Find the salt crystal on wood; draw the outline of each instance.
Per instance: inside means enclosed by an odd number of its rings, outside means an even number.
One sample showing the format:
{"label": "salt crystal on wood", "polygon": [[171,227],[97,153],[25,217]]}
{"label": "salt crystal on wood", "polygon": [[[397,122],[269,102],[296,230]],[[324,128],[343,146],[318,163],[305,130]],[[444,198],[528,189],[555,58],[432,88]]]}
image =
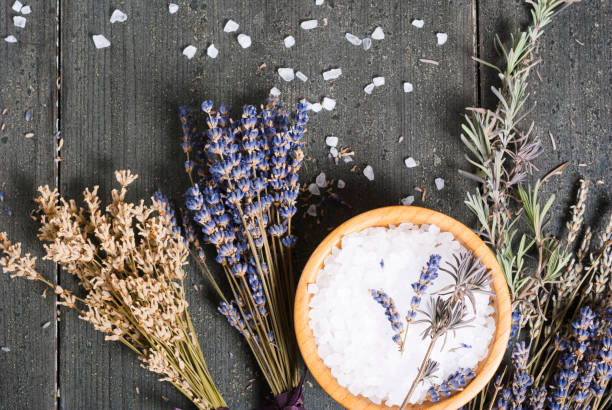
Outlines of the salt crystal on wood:
{"label": "salt crystal on wood", "polygon": [[274,87],[269,91],[270,95],[275,96],[279,96],[281,93],[281,91],[276,87]]}
{"label": "salt crystal on wood", "polygon": [[346,33],[345,36],[346,39],[352,44],[358,46],[362,44],[362,40],[358,37],[350,33]]}
{"label": "salt crystal on wood", "polygon": [[188,59],[192,59],[195,55],[197,51],[197,48],[194,46],[192,45],[188,45],[183,51],[183,55],[185,55]]}
{"label": "salt crystal on wood", "polygon": [[401,199],[401,204],[407,206],[411,205],[414,201],[415,200],[414,196],[411,195]]}
{"label": "salt crystal on wood", "polygon": [[179,6],[177,4],[173,3],[169,3],[168,7],[169,11],[170,14],[174,14],[179,10]]}
{"label": "salt crystal on wood", "polygon": [[372,32],[371,37],[373,40],[383,40],[385,37],[383,29],[379,26],[380,27],[376,27],[374,31]]}
{"label": "salt crystal on wood", "polygon": [[371,181],[374,180],[374,173],[373,168],[369,165],[368,165],[364,168],[363,172],[364,176],[366,176],[367,179]]}
{"label": "salt crystal on wood", "polygon": [[437,43],[438,45],[442,45],[446,43],[448,38],[448,35],[445,33],[437,33],[436,35],[437,39]]}
{"label": "salt crystal on wood", "polygon": [[315,181],[316,185],[321,188],[325,188],[326,186],[326,174],[322,172],[316,177]]}
{"label": "salt crystal on wood", "polygon": [[115,9],[112,14],[110,18],[110,23],[113,24],[116,22],[123,22],[127,21],[128,17],[125,13],[120,10],[116,9]]}
{"label": "salt crystal on wood", "polygon": [[9,43],[15,43],[17,42],[17,38],[15,36],[11,35],[10,35],[6,37],[5,36],[4,40]]}
{"label": "salt crystal on wood", "polygon": [[331,147],[330,150],[330,154],[331,154],[333,158],[337,158],[338,156],[338,149],[335,147]]}
{"label": "salt crystal on wood", "polygon": [[308,191],[313,195],[321,196],[320,195],[320,190],[317,184],[315,183],[311,183],[308,187]]}
{"label": "salt crystal on wood", "polygon": [[211,44],[207,49],[207,54],[210,58],[214,58],[213,59],[217,57],[219,52],[217,48],[216,48],[214,44]]}
{"label": "salt crystal on wood", "polygon": [[316,28],[318,25],[318,21],[313,19],[311,20],[302,21],[300,24],[300,27],[305,30],[308,30]]}
{"label": "salt crystal on wood", "polygon": [[349,163],[353,161],[353,158],[350,156],[345,156],[344,155],[343,160],[345,163]]}
{"label": "salt crystal on wood", "polygon": [[279,68],[278,71],[279,76],[285,81],[288,82],[294,80],[295,76],[294,70],[291,68]]}
{"label": "salt crystal on wood", "polygon": [[371,39],[366,37],[366,38],[363,39],[362,43],[363,49],[367,51],[368,50],[371,48],[372,43]]}
{"label": "salt crystal on wood", "polygon": [[337,79],[342,73],[342,71],[339,67],[335,69],[331,69],[327,71],[323,72],[323,79],[326,81]]}
{"label": "salt crystal on wood", "polygon": [[12,8],[12,10],[18,13],[20,12],[23,6],[21,2],[17,0],[13,3]]}
{"label": "salt crystal on wood", "polygon": [[417,166],[417,164],[414,158],[413,157],[409,157],[407,158],[406,158],[404,162],[405,162],[406,167],[411,168],[413,168]]}
{"label": "salt crystal on wood", "polygon": [[324,4],[324,0],[315,0],[315,5],[320,6]]}
{"label": "salt crystal on wood", "polygon": [[416,27],[418,28],[422,28],[424,25],[424,20],[418,19],[414,19],[411,24]]}
{"label": "salt crystal on wood", "polygon": [[319,103],[315,103],[310,106],[312,111],[316,112],[320,112],[322,109],[323,108],[321,104]]}
{"label": "salt crystal on wood", "polygon": [[372,82],[364,87],[364,91],[368,94],[371,94],[375,87],[375,86]]}
{"label": "salt crystal on wood", "polygon": [[251,37],[245,34],[242,34],[242,33],[237,36],[237,40],[241,47],[245,49],[250,47],[252,43],[251,41]]}
{"label": "salt crystal on wood", "polygon": [[26,18],[22,16],[14,16],[13,19],[14,25],[17,27],[21,28],[25,28],[26,24]]}
{"label": "salt crystal on wood", "polygon": [[403,89],[405,93],[408,93],[413,91],[413,87],[412,83],[408,82],[404,82],[403,85]]}
{"label": "salt crystal on wood", "polygon": [[374,77],[372,81],[373,85],[377,87],[385,84],[385,77],[380,76],[378,77]]}
{"label": "salt crystal on wood", "polygon": [[341,189],[345,188],[346,184],[342,179],[338,179],[337,186],[340,190]]}
{"label": "salt crystal on wood", "polygon": [[435,181],[434,180],[437,190],[442,190],[444,187],[445,183],[444,179],[440,178],[436,178]]}
{"label": "salt crystal on wood", "polygon": [[307,214],[311,216],[316,217],[317,215],[317,209],[316,205],[312,204],[308,207],[307,212]]}
{"label": "salt crystal on wood", "polygon": [[324,98],[321,105],[323,106],[321,107],[325,109],[328,111],[330,111],[334,109],[336,105],[336,101],[333,99],[326,97],[324,97]]}
{"label": "salt crystal on wood", "polygon": [[291,35],[284,38],[284,44],[286,48],[289,48],[295,45],[295,38]]}
{"label": "salt crystal on wood", "polygon": [[30,5],[26,5],[21,8],[21,14],[26,15],[32,14],[31,13],[31,7]]}
{"label": "salt crystal on wood", "polygon": [[338,137],[334,136],[328,136],[325,141],[328,146],[332,147],[336,147],[338,143]]}
{"label": "salt crystal on wood", "polygon": [[238,30],[240,25],[235,21],[231,19],[229,19],[226,23],[223,30],[227,33],[234,32]]}
{"label": "salt crystal on wood", "polygon": [[101,35],[93,35],[92,38],[96,48],[99,49],[109,47],[111,44],[109,40],[104,36],[100,34]]}
{"label": "salt crystal on wood", "polygon": [[296,77],[302,81],[305,82],[309,79],[308,78],[305,74],[300,71],[297,71],[295,74]]}

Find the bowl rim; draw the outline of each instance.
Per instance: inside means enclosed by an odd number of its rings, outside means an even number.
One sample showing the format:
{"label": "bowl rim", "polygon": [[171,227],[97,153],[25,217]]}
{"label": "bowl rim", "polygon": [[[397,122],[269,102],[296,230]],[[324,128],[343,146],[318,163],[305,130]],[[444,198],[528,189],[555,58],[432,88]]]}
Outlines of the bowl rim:
{"label": "bowl rim", "polygon": [[333,247],[339,245],[341,240],[345,235],[363,230],[369,227],[397,225],[401,223],[412,223],[416,225],[431,224],[438,226],[441,231],[450,232],[465,247],[473,252],[491,270],[493,278],[492,286],[496,295],[494,299],[496,328],[487,357],[478,363],[475,378],[460,392],[436,403],[426,402],[420,405],[412,405],[412,409],[457,409],[477,395],[493,377],[504,356],[509,339],[511,323],[511,310],[510,297],[505,277],[496,257],[486,244],[471,229],[448,215],[422,207],[401,205],[378,208],[362,213],[347,220],[327,235],[310,256],[304,268],[297,287],[294,305],[294,324],[298,346],[307,367],[320,386],[336,401],[348,409],[397,409],[398,406],[389,407],[383,404],[378,405],[361,395],[355,396],[337,382],[336,378],[332,376],[330,370],[319,357],[313,333],[309,325],[309,303],[312,296],[307,290],[308,284],[314,283],[326,257],[330,254]]}

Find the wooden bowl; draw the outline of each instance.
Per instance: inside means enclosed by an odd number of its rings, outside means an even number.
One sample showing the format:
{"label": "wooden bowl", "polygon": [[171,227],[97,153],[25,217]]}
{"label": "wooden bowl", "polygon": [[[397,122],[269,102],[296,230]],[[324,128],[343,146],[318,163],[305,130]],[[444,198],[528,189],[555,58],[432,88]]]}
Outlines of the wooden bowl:
{"label": "wooden bowl", "polygon": [[450,232],[466,248],[472,251],[492,272],[493,278],[492,287],[497,296],[494,299],[496,329],[486,358],[480,362],[475,370],[476,377],[460,392],[436,403],[428,402],[412,406],[413,409],[433,409],[456,410],[477,395],[494,375],[504,355],[508,343],[511,324],[511,307],[509,293],[504,275],[493,253],[479,237],[467,227],[451,217],[435,211],[423,208],[410,206],[393,206],[376,209],[359,215],[345,222],[329,234],[316,249],[307,262],[300,279],[296,294],[294,319],[298,345],[304,360],[311,373],[324,390],[341,405],[351,410],[358,409],[389,409],[384,403],[379,406],[361,395],[356,396],[340,385],[318,355],[313,333],[309,325],[309,303],[312,295],[307,292],[308,285],[316,282],[317,275],[322,268],[324,261],[334,246],[339,246],[342,238],[348,234],[361,231],[366,228],[380,226],[397,225],[404,222],[409,222],[416,225],[429,224],[437,225],[443,231]]}

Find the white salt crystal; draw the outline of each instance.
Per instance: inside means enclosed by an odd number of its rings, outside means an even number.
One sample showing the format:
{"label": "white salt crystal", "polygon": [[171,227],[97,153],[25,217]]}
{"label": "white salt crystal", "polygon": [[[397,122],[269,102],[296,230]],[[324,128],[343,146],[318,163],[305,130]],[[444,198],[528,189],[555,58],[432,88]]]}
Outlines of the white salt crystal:
{"label": "white salt crystal", "polygon": [[327,71],[323,72],[323,79],[326,81],[337,79],[342,73],[342,71],[339,67],[335,69],[331,69]]}
{"label": "white salt crystal", "polygon": [[217,48],[216,48],[214,44],[211,44],[207,49],[207,55],[213,59],[217,57],[219,52]]}
{"label": "white salt crystal", "polygon": [[320,6],[324,4],[324,0],[315,0],[315,5]]}
{"label": "white salt crystal", "polygon": [[169,3],[168,7],[169,11],[170,14],[174,14],[179,10],[179,6],[177,4],[173,3]]}
{"label": "white salt crystal", "polygon": [[281,91],[276,87],[274,87],[269,91],[270,95],[275,96],[279,96],[281,93]]}
{"label": "white salt crystal", "polygon": [[403,85],[403,89],[405,93],[409,93],[413,91],[413,84],[409,82],[404,82]]}
{"label": "white salt crystal", "polygon": [[414,158],[413,157],[409,157],[404,160],[406,161],[404,161],[407,168],[413,168],[417,166],[417,164]]}
{"label": "white salt crystal", "polygon": [[17,27],[21,28],[25,28],[26,24],[26,18],[22,16],[14,16],[13,19],[14,25]]}
{"label": "white salt crystal", "polygon": [[295,39],[292,35],[285,37],[283,41],[286,48],[289,48],[295,45]]}
{"label": "white salt crystal", "polygon": [[374,180],[374,173],[373,168],[369,165],[368,165],[364,168],[363,172],[364,176],[366,176],[367,179],[371,181]]}
{"label": "white salt crystal", "polygon": [[363,39],[362,43],[363,49],[367,51],[368,50],[371,48],[372,42],[370,38],[367,37]]}
{"label": "white salt crystal", "polygon": [[197,48],[194,46],[192,45],[188,45],[183,51],[183,55],[185,55],[188,59],[192,59],[195,55],[197,51]]}
{"label": "white salt crystal", "polygon": [[378,77],[374,77],[372,81],[373,85],[377,87],[385,84],[385,77],[380,76]]}
{"label": "white salt crystal", "polygon": [[92,38],[96,48],[99,49],[109,47],[111,44],[109,40],[103,35],[99,34],[101,35],[93,35]]}
{"label": "white salt crystal", "polygon": [[343,160],[345,163],[349,163],[353,161],[353,158],[350,156],[345,156],[344,155]]}
{"label": "white salt crystal", "polygon": [[308,284],[307,290],[309,294],[316,294],[318,290],[318,288],[317,284],[313,283],[314,284]]}
{"label": "white salt crystal", "polygon": [[380,27],[376,27],[374,31],[372,32],[371,37],[373,40],[383,40],[385,37],[383,29],[379,26]]}
{"label": "white salt crystal", "polygon": [[342,179],[338,179],[337,186],[340,190],[341,189],[345,188],[346,184]]}
{"label": "white salt crystal", "polygon": [[437,39],[437,43],[438,45],[442,45],[446,43],[448,38],[448,37],[447,33],[437,33],[436,35]]}
{"label": "white salt crystal", "polygon": [[292,81],[295,77],[294,69],[290,68],[279,68],[278,71],[279,76],[285,81],[288,82]]}
{"label": "white salt crystal", "polygon": [[411,24],[414,26],[418,28],[422,28],[424,25],[424,21],[420,19],[414,19]]}
{"label": "white salt crystal", "polygon": [[445,183],[444,179],[440,178],[436,178],[435,181],[434,180],[437,190],[442,190],[444,187]]}
{"label": "white salt crystal", "polygon": [[27,15],[31,14],[32,10],[30,5],[26,5],[21,8],[21,14],[26,15]]}
{"label": "white salt crystal", "polygon": [[118,9],[115,9],[111,15],[110,19],[110,23],[113,24],[116,22],[123,22],[127,21],[128,17],[125,13]]}
{"label": "white salt crystal", "polygon": [[336,101],[333,99],[326,97],[324,97],[324,98],[321,105],[325,110],[330,111],[334,109],[336,105]]}
{"label": "white salt crystal", "polygon": [[407,206],[411,205],[414,201],[415,200],[414,196],[411,195],[401,199],[401,204]]}
{"label": "white salt crystal", "polygon": [[317,215],[317,209],[316,205],[312,204],[308,207],[307,212],[307,214],[311,216],[316,217]]}
{"label": "white salt crystal", "polygon": [[329,153],[330,151],[330,155],[334,158],[337,158],[338,156],[338,149],[335,147],[331,147]]}
{"label": "white salt crystal", "polygon": [[322,109],[323,108],[321,104],[319,103],[315,103],[310,106],[310,107],[312,111],[316,112],[320,112]]}
{"label": "white salt crystal", "polygon": [[316,177],[315,181],[316,185],[321,188],[325,188],[326,186],[326,174],[322,172]]}
{"label": "white salt crystal", "polygon": [[350,33],[346,33],[345,36],[346,39],[352,44],[356,46],[358,46],[362,44],[362,40],[358,37]]}
{"label": "white salt crystal", "polygon": [[364,91],[368,94],[371,94],[375,87],[375,86],[372,82],[364,87]]}
{"label": "white salt crystal", "polygon": [[336,147],[338,143],[338,137],[334,136],[328,136],[325,141],[328,146],[332,147]]}
{"label": "white salt crystal", "polygon": [[309,20],[302,21],[300,24],[300,27],[305,30],[308,30],[316,28],[318,25],[318,21],[313,19]]}
{"label": "white salt crystal", "polygon": [[234,32],[238,30],[240,25],[235,21],[231,19],[229,19],[226,23],[224,27],[223,31],[227,33]]}
{"label": "white salt crystal", "polygon": [[12,10],[18,13],[20,12],[23,6],[21,2],[17,0],[13,3],[12,8]]}
{"label": "white salt crystal", "polygon": [[15,43],[17,42],[17,38],[15,36],[11,35],[10,35],[6,37],[5,36],[4,40],[9,43]]}
{"label": "white salt crystal", "polygon": [[313,195],[321,196],[320,195],[320,190],[317,184],[315,183],[311,183],[308,187],[308,191]]}
{"label": "white salt crystal", "polygon": [[300,71],[297,71],[295,74],[296,77],[302,81],[305,82],[309,79],[308,78],[305,74]]}
{"label": "white salt crystal", "polygon": [[237,36],[237,40],[241,47],[245,49],[250,47],[252,43],[251,41],[251,37],[245,34],[242,33]]}

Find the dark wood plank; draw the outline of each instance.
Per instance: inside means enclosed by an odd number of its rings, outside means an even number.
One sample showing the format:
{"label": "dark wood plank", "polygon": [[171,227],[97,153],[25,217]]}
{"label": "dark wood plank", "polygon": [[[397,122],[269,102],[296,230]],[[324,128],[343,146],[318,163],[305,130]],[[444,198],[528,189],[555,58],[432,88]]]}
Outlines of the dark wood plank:
{"label": "dark wood plank", "polygon": [[[25,30],[13,26],[12,0],[0,3],[0,112],[7,108],[7,115],[0,115],[0,125],[5,122],[6,130],[0,132],[0,189],[4,194],[4,201],[0,203],[0,231],[7,231],[12,240],[22,242],[24,249],[38,255],[43,252],[35,236],[38,225],[28,216],[39,184],[55,185],[53,155],[54,143],[55,72],[55,9],[46,1],[34,0],[29,2],[33,11],[27,18]],[[0,408],[54,409],[56,399],[56,339],[55,298],[51,292],[45,300],[41,296],[44,287],[21,279],[10,280],[7,274],[0,276],[0,345],[3,349],[0,353]],[[56,274],[54,264],[39,261],[40,272],[54,280]],[[5,37],[12,34],[18,38],[18,43],[10,44],[4,41]],[[30,122],[25,120],[25,111],[30,111],[32,115]],[[34,132],[34,137],[27,139],[24,134]],[[12,212],[11,216],[6,215],[5,208]]]}
{"label": "dark wood plank", "polygon": [[[611,10],[606,4],[599,2],[581,2],[573,5],[554,18],[541,40],[539,57],[543,60],[531,77],[530,86],[534,93],[530,98],[529,107],[532,111],[523,124],[524,129],[528,128],[531,121],[535,121],[534,132],[542,138],[544,154],[536,161],[540,171],[536,175],[541,176],[566,160],[571,162],[562,177],[556,177],[544,186],[544,193],[557,195],[551,229],[561,230],[568,214],[567,207],[572,203],[578,178],[585,178],[593,182],[593,186],[587,221],[596,222],[598,217],[609,208],[612,173],[609,160],[612,149],[610,133],[612,113],[608,96],[612,91],[612,72],[609,63],[612,56],[609,45],[610,19]],[[499,33],[502,40],[508,45],[510,35],[526,25],[529,20],[528,9],[522,1],[481,1],[479,5],[480,39],[481,54],[489,61],[501,61],[493,46],[493,33]],[[491,106],[493,100],[490,85],[499,85],[493,71],[485,68],[481,72],[481,90],[484,102]],[[548,132],[554,136],[556,147],[555,151]]]}

